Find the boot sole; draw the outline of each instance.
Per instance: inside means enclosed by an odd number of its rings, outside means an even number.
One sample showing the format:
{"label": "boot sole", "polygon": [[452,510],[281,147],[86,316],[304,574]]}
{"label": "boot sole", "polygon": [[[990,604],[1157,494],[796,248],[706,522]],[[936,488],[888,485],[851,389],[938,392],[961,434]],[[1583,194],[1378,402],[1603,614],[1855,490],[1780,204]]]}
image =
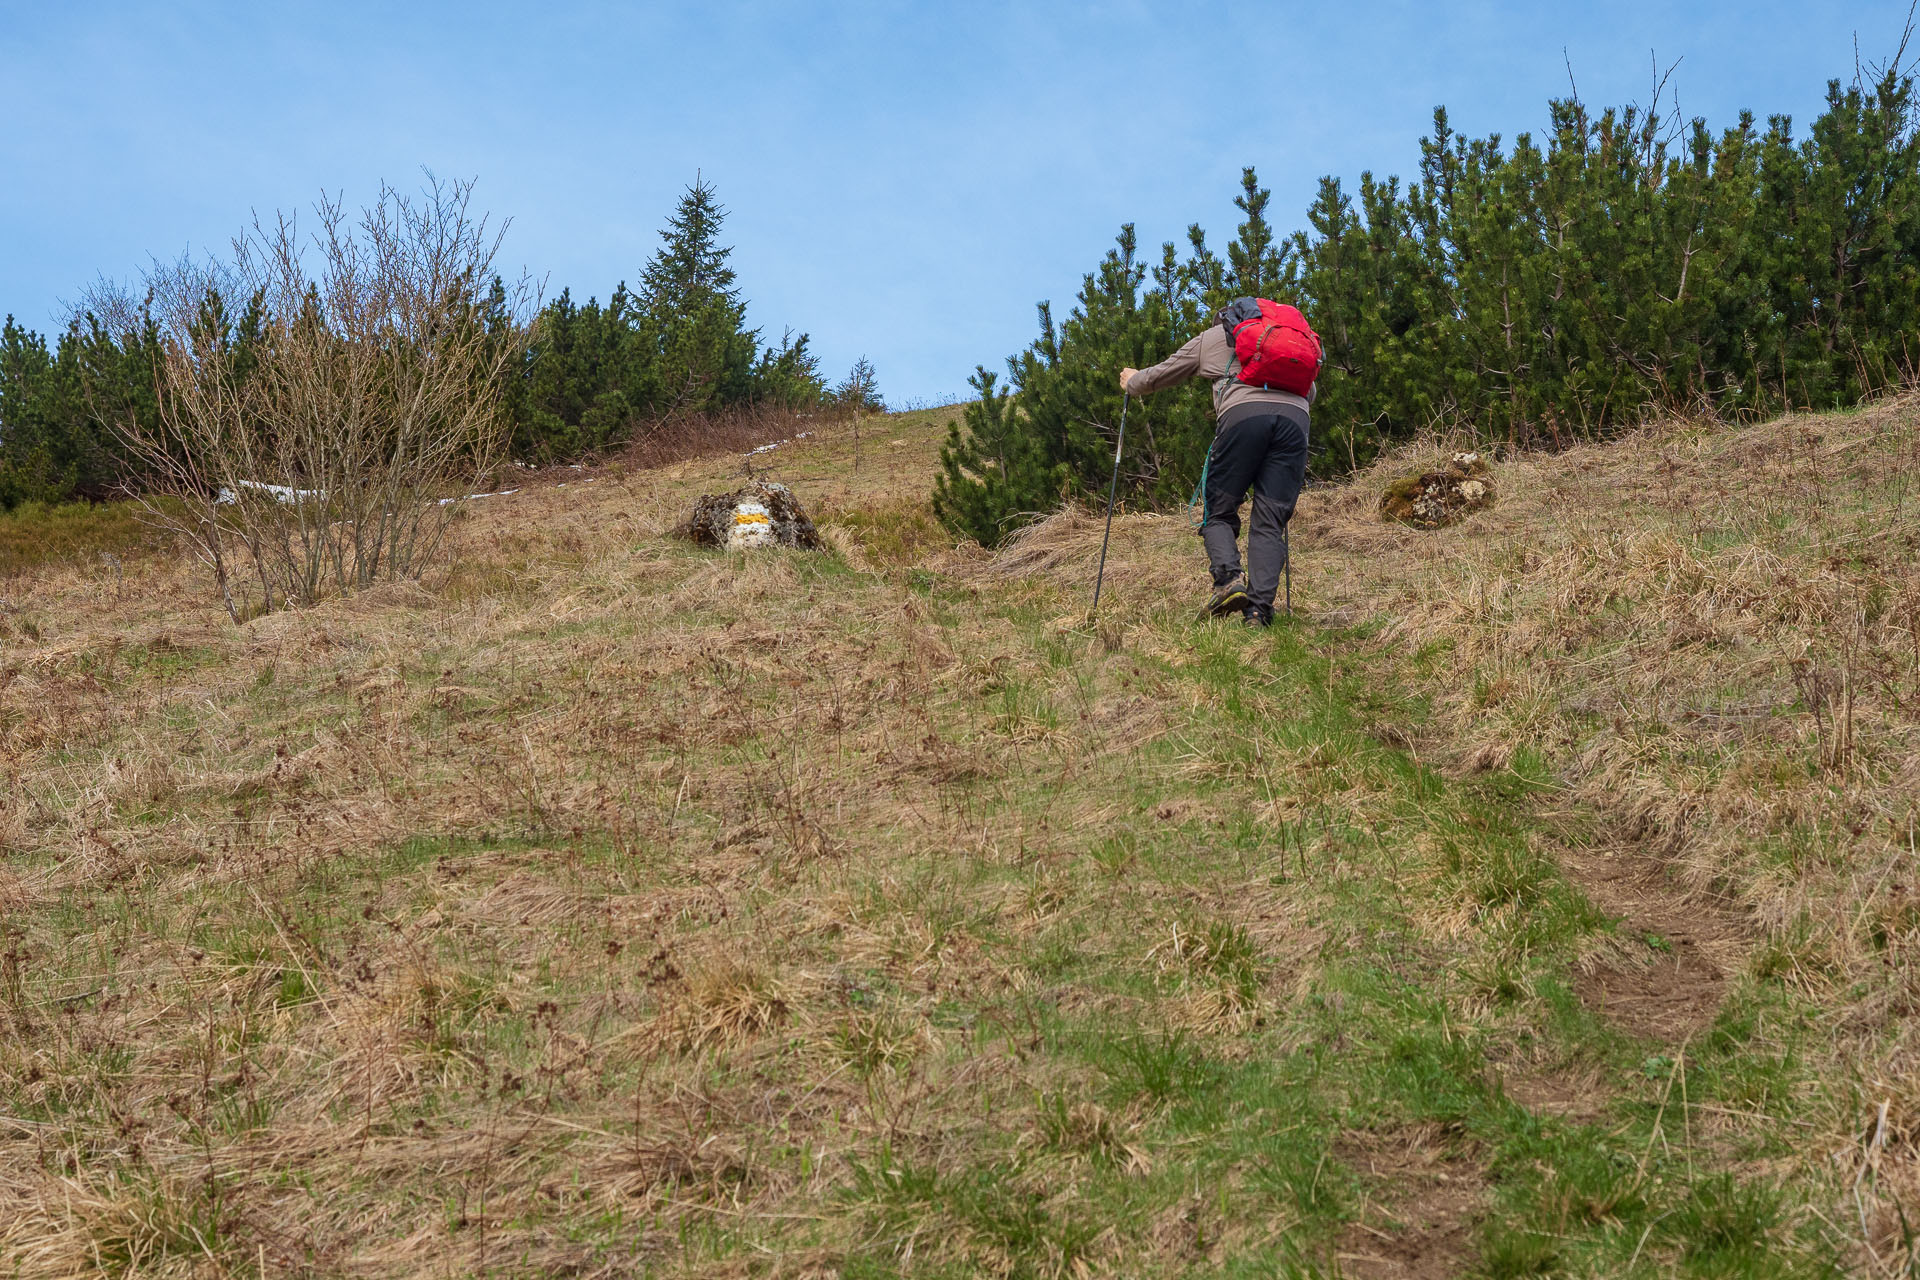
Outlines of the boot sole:
{"label": "boot sole", "polygon": [[1202,613],[1202,618],[1215,618],[1232,614],[1241,614],[1250,603],[1250,599],[1245,590],[1237,590],[1209,603]]}

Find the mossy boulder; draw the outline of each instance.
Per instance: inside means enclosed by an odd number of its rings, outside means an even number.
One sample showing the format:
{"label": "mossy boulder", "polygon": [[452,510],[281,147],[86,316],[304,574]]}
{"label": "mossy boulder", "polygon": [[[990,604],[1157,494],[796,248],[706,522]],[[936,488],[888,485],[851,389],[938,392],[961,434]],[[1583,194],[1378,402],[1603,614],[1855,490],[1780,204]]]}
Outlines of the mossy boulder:
{"label": "mossy boulder", "polygon": [[1484,458],[1477,452],[1454,453],[1445,468],[1398,479],[1391,483],[1381,497],[1382,518],[1426,529],[1435,529],[1456,523],[1467,515],[1493,505],[1495,493]]}
{"label": "mossy boulder", "polygon": [[702,494],[687,520],[677,531],[697,544],[724,549],[749,549],[774,546],[820,549],[824,541],[790,489],[781,484],[756,480],[741,489],[724,494]]}

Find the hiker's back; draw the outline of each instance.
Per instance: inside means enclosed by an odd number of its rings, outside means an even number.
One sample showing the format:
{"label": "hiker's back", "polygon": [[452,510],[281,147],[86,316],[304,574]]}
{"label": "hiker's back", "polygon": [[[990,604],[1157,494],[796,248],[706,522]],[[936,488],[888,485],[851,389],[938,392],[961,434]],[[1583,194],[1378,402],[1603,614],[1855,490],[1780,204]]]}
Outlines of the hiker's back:
{"label": "hiker's back", "polygon": [[1310,410],[1311,397],[1282,390],[1248,385],[1234,376],[1231,367],[1235,358],[1234,346],[1221,325],[1213,324],[1201,336],[1199,376],[1212,382],[1214,411],[1220,427],[1224,428],[1246,417],[1285,411],[1305,416]]}

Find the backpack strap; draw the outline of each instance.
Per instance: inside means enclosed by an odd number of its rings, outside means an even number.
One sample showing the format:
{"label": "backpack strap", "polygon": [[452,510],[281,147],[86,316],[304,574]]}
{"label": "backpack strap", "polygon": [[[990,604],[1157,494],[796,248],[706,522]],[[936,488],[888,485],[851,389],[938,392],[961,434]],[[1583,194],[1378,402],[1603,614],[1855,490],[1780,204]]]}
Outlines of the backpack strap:
{"label": "backpack strap", "polygon": [[1232,330],[1227,329],[1228,348],[1227,359],[1223,375],[1219,378],[1214,380],[1216,389],[1223,383],[1232,384],[1238,382],[1238,370],[1239,362],[1232,338]]}

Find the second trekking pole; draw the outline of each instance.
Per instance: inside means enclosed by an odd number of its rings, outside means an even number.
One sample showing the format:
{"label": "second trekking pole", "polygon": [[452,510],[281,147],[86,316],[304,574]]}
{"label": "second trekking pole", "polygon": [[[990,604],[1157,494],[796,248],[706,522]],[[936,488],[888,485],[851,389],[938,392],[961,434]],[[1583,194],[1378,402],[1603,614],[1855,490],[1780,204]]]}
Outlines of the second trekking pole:
{"label": "second trekking pole", "polygon": [[1131,396],[1123,393],[1123,407],[1117,436],[1112,477],[1100,558],[1093,601],[1089,613],[1089,623],[1095,619],[1101,591],[1117,491],[1117,482],[1123,445],[1127,411]]}

